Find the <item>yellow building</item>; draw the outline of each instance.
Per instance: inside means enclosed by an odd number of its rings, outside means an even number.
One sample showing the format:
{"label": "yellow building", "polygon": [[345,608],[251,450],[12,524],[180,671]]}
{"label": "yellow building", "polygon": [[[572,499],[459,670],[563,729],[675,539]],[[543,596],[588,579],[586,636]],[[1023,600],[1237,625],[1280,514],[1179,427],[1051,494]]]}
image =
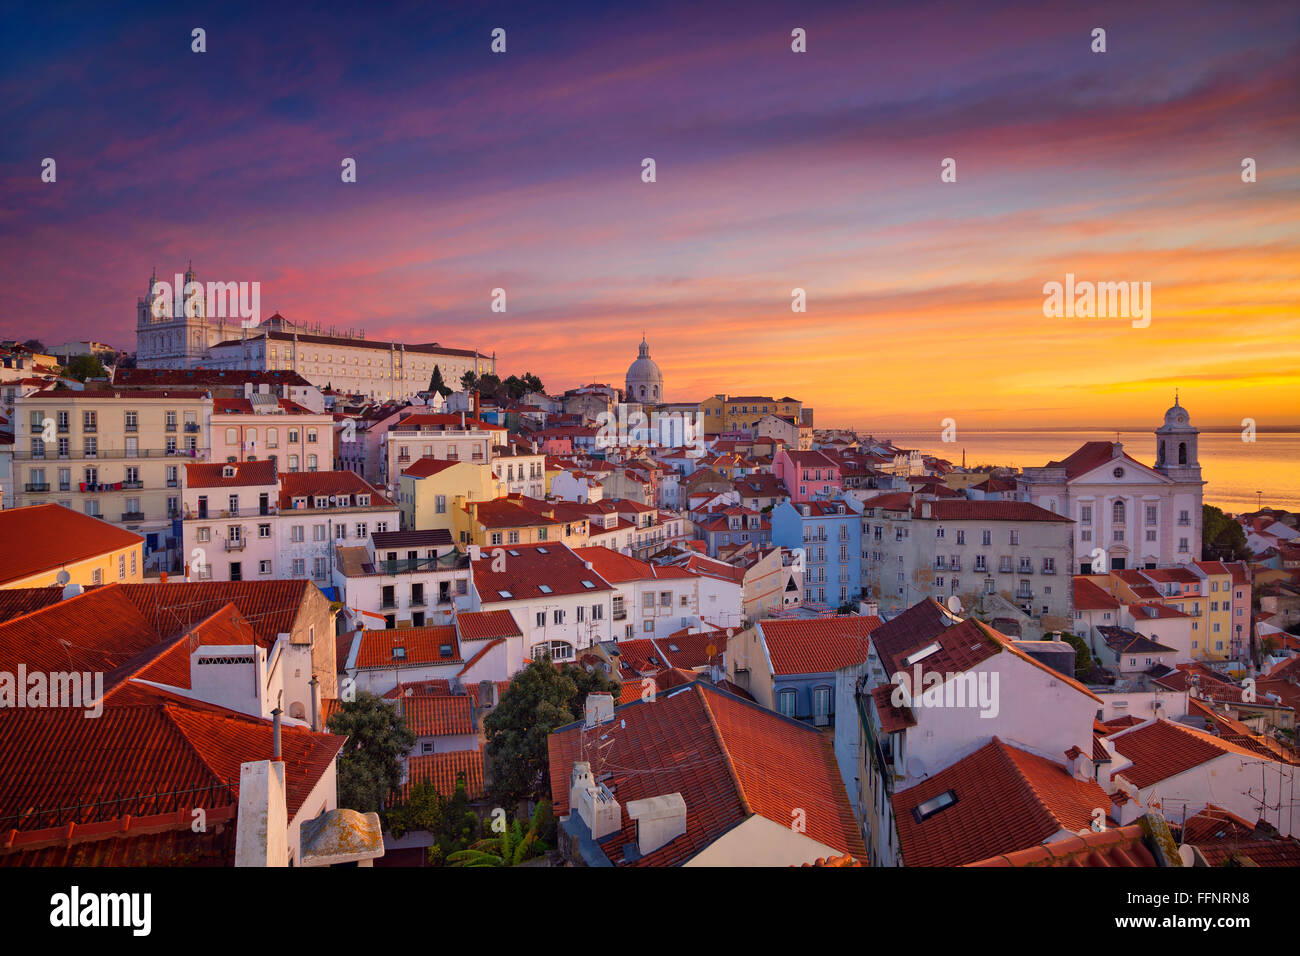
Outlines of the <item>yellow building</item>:
{"label": "yellow building", "polygon": [[14,496],[16,506],[54,503],[126,528],[145,536],[147,560],[158,561],[163,550],[178,544],[171,537],[173,519],[180,515],[183,465],[210,460],[208,442],[213,401],[208,393],[190,390],[133,390],[97,387],[78,390],[45,390],[17,399],[14,421]]}
{"label": "yellow building", "polygon": [[60,572],[67,571],[70,583],[87,586],[117,582],[136,583],[143,581],[144,560],[142,536],[56,504],[42,504],[0,511],[0,539],[6,543],[0,551],[0,588],[26,588],[58,585]]}
{"label": "yellow building", "polygon": [[466,527],[456,540],[463,545],[474,544],[486,549],[521,544],[563,543],[573,548],[583,547],[588,544],[592,506],[565,502],[550,502],[518,495],[511,495],[491,501],[468,501],[464,507]]}
{"label": "yellow building", "polygon": [[490,462],[421,458],[401,473],[399,481],[399,503],[403,530],[446,529],[454,541],[466,543],[464,533],[469,530],[469,522],[465,507],[467,502],[493,500],[505,493],[505,484],[494,475]]}
{"label": "yellow building", "polygon": [[784,416],[802,423],[802,402],[789,397],[775,399],[769,396],[728,396],[719,394],[702,401],[699,406],[703,422],[705,436],[734,431],[753,431],[759,421],[766,415]]}

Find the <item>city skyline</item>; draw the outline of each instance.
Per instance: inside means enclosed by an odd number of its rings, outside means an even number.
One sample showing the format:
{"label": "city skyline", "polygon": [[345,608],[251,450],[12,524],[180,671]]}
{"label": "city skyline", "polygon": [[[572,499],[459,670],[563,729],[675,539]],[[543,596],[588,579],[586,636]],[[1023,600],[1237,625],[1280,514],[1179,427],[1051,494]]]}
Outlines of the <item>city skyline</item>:
{"label": "city skyline", "polygon": [[[189,51],[189,21],[163,7],[109,25],[93,18],[57,27],[34,14],[2,44],[18,70],[4,88],[15,139],[4,150],[10,209],[0,262],[10,308],[0,334],[99,339],[132,350],[134,307],[154,266],[166,276],[192,260],[201,279],[262,282],[262,314],[359,329],[371,337],[496,351],[503,373],[537,371],[552,389],[618,379],[643,329],[666,376],[667,401],[697,401],[716,392],[793,394],[817,411],[819,426],[878,421],[931,429],[950,416],[967,429],[1138,426],[1180,386],[1202,426],[1293,426],[1300,390],[1289,368],[1300,355],[1295,264],[1300,257],[1295,52],[1280,41],[1290,20],[1285,5],[1261,5],[1247,21],[1213,3],[1171,21],[1172,7],[1131,11],[1116,4],[1069,16],[1016,5],[994,13],[825,10],[805,16],[765,6],[739,18],[716,12],[572,14],[555,22],[525,11],[366,23],[272,13],[266,30],[240,31],[238,7],[207,24],[207,53]],[[1068,275],[1095,282],[1151,282],[1152,317],[1144,329],[1124,318],[1044,318],[1044,286]],[[70,101],[64,91],[99,68],[132,78]],[[509,28],[506,55],[487,52],[494,16]],[[1089,50],[1094,20],[1108,30],[1107,53]],[[808,54],[790,52],[791,26],[807,30]],[[40,161],[57,158],[57,182],[40,182]],[[340,182],[340,161],[357,159],[357,183]],[[1242,157],[1258,162],[1258,182],[1241,182]],[[956,158],[957,182],[940,182],[941,160]],[[268,39],[279,25],[295,41],[282,52]],[[642,158],[656,159],[657,182],[641,182]],[[495,288],[506,289],[507,313],[489,310]],[[806,290],[807,313],[790,311],[794,288]],[[42,48],[18,46],[16,36],[41,37]],[[40,118],[57,106],[59,127]]]}

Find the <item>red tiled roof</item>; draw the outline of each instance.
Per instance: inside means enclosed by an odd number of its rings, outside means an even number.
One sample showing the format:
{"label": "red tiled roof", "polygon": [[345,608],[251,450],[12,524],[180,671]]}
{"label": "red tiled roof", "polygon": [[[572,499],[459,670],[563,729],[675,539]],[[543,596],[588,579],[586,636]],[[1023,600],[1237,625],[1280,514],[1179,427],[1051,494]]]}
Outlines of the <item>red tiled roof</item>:
{"label": "red tiled roof", "polygon": [[421,783],[431,783],[443,797],[450,798],[455,794],[458,778],[463,774],[466,781],[466,792],[469,799],[475,799],[484,795],[483,755],[480,750],[439,753],[409,757],[407,761],[407,780],[400,794],[402,801],[409,798],[411,788]]}
{"label": "red tiled roof", "polygon": [[[150,622],[155,631],[167,633],[190,626],[208,617],[228,603],[234,603],[266,647],[273,644],[280,633],[294,633],[299,613],[314,587],[308,580],[284,580],[267,581],[215,582],[154,582],[108,585],[102,587],[118,589]],[[91,594],[99,588],[89,588]]]}
{"label": "red tiled roof", "polygon": [[1066,523],[1073,523],[1073,519],[1050,511],[1032,503],[1015,501],[970,500],[962,498],[955,498],[916,503],[913,514],[920,516],[928,503],[934,520],[1032,521]]}
{"label": "red tiled roof", "polygon": [[595,570],[587,568],[584,560],[566,545],[553,543],[504,547],[504,570],[493,571],[495,560],[488,550],[480,560],[471,562],[474,584],[483,604],[540,597],[547,594],[565,595],[614,590]]}
{"label": "red tiled roof", "polygon": [[455,735],[473,735],[478,732],[472,717],[470,698],[466,695],[424,696],[404,695],[398,698],[408,729],[417,737]]}
{"label": "red tiled roof", "polygon": [[[110,696],[98,719],[86,719],[80,711],[65,708],[0,710],[0,764],[7,772],[0,776],[0,818],[16,812],[30,813],[34,807],[55,808],[140,795],[129,811],[134,816],[176,808],[173,800],[152,795],[189,789],[187,807],[228,805],[230,792],[238,792],[241,763],[270,758],[272,751],[272,723],[135,684],[131,695]],[[281,730],[282,752],[286,766],[287,799],[290,818],[297,812],[345,743],[345,738],[288,725]],[[72,822],[73,815],[65,811],[60,822]],[[24,830],[39,822],[29,818]]]}
{"label": "red tiled roof", "polygon": [[511,612],[505,609],[495,611],[461,612],[456,615],[454,622],[461,640],[489,640],[499,638],[522,637],[522,633]]}
{"label": "red tiled roof", "polygon": [[1016,867],[1025,866],[1122,868],[1153,867],[1159,865],[1146,845],[1141,824],[1135,823],[1127,826],[1073,835],[1059,840],[1000,855],[965,865],[983,867]]}
{"label": "red tiled roof", "polygon": [[1086,577],[1076,575],[1073,579],[1073,601],[1075,610],[1118,610],[1121,604],[1104,589]]}
{"label": "red tiled roof", "polygon": [[894,704],[893,699],[895,689],[893,684],[881,684],[872,690],[871,695],[880,723],[881,733],[894,733],[915,725],[916,721],[913,711],[907,706]]}
{"label": "red tiled roof", "polygon": [[6,543],[0,549],[0,586],[44,572],[55,571],[67,565],[133,546],[142,546],[144,539],[139,535],[55,503],[0,510],[0,541]]}
{"label": "red tiled roof", "polygon": [[[679,791],[687,806],[686,833],[627,865],[668,867],[686,862],[754,813],[788,828],[796,808],[803,809],[807,836],[843,853],[866,857],[828,736],[696,680],[687,690],[658,696],[653,703],[640,702],[617,707],[615,721],[602,727],[614,743],[611,750],[619,756],[603,765],[596,759],[592,771],[610,787],[624,808],[629,801]],[[551,781],[556,815],[569,814],[568,789],[573,763],[583,758],[581,723],[556,730],[549,739]],[[622,834],[607,843],[616,865],[623,865],[621,846],[637,842],[635,822],[624,813]]]}
{"label": "red tiled roof", "polygon": [[282,511],[292,510],[294,497],[308,497],[308,508],[314,507],[314,497],[319,496],[346,496],[353,501],[357,495],[370,495],[370,507],[394,507],[393,503],[382,493],[367,483],[361,476],[349,471],[320,471],[316,472],[284,472],[279,475],[280,486],[279,505]]}
{"label": "red tiled roof", "polygon": [[[1095,781],[1074,779],[1064,765],[1030,753],[994,737],[990,743],[968,756],[892,797],[903,863],[908,866],[953,866],[976,862],[1035,846],[1065,830],[1075,832],[1091,827],[1094,808],[1110,808],[1110,797]],[[956,801],[920,821],[914,814],[915,807],[951,790]]]}
{"label": "red tiled roof", "polygon": [[[455,627],[445,625],[394,629],[367,630],[363,632],[356,666],[360,668],[383,667],[398,667],[425,664],[462,664]],[[445,646],[450,646],[450,656],[443,656],[441,649]],[[398,649],[404,650],[404,656],[394,656]]]}
{"label": "red tiled roof", "polygon": [[1086,443],[1064,460],[1049,462],[1048,467],[1065,467],[1067,480],[1072,480],[1112,461],[1124,461],[1156,474],[1148,467],[1125,453],[1115,456],[1113,452],[1113,443],[1106,441],[1095,441]]}
{"label": "red tiled roof", "polygon": [[460,460],[438,459],[430,457],[423,457],[401,472],[404,475],[419,478],[428,477],[460,464]]}
{"label": "red tiled roof", "polygon": [[884,623],[876,616],[843,615],[834,617],[810,619],[768,620],[758,622],[775,675],[823,674],[867,660],[870,643],[869,635]]}
{"label": "red tiled roof", "polygon": [[1138,788],[1144,789],[1168,778],[1229,754],[1266,759],[1246,748],[1184,725],[1158,718],[1141,726],[1119,732],[1109,738],[1116,752],[1133,764],[1113,772],[1112,779],[1120,775]]}
{"label": "red tiled roof", "polygon": [[[263,460],[223,463],[186,464],[186,488],[205,488],[233,487],[277,484],[276,462],[267,459]],[[228,468],[231,472],[229,477],[225,473]]]}

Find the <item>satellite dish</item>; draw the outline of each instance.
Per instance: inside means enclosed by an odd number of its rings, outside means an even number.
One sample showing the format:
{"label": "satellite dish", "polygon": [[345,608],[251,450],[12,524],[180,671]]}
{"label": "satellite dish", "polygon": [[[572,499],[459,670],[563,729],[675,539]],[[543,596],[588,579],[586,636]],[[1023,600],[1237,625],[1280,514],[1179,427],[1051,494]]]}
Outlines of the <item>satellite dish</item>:
{"label": "satellite dish", "polygon": [[1190,867],[1194,866],[1195,860],[1195,856],[1193,848],[1187,844],[1181,844],[1178,850],[1179,856],[1185,867]]}
{"label": "satellite dish", "polygon": [[60,570],[56,577],[56,581],[59,586],[66,586],[70,580],[70,574],[65,570]]}
{"label": "satellite dish", "polygon": [[958,615],[962,613],[962,604],[959,597],[957,595],[953,595],[948,598],[947,603],[948,608],[953,614]]}
{"label": "satellite dish", "polygon": [[907,772],[910,777],[920,777],[926,775],[926,764],[919,758],[914,756],[907,759]]}

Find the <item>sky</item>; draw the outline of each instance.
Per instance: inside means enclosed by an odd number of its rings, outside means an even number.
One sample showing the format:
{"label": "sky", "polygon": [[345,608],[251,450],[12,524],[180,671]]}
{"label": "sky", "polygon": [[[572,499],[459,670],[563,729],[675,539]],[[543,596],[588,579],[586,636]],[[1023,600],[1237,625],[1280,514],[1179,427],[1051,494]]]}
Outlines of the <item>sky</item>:
{"label": "sky", "polygon": [[[262,312],[392,339],[496,352],[500,374],[534,372],[552,392],[594,381],[620,384],[644,332],[671,401],[696,401],[716,393],[792,395],[816,410],[817,425],[995,428],[1150,425],[1179,390],[1197,425],[1300,423],[1300,20],[1295,3],[1003,4],[754,3],[369,5],[349,15],[258,4],[138,5],[131,11],[28,5],[8,16],[0,46],[0,338],[93,339],[134,349],[135,308],[153,268],[168,278],[192,260],[200,280],[261,282]],[[1044,317],[1044,284],[1077,281],[1151,283],[1150,324],[1141,329],[1126,317]],[[341,182],[343,158],[356,159],[357,183]],[[207,53],[191,52],[192,28],[205,29]],[[491,53],[491,30],[506,30],[506,53]],[[43,158],[56,159],[57,182],[41,182]],[[807,53],[791,51],[793,28],[806,30]],[[1106,53],[1092,53],[1094,27],[1106,29]],[[494,288],[506,290],[506,313],[490,311]],[[956,182],[940,181],[943,159],[956,160]],[[1255,159],[1257,182],[1242,182],[1243,158]],[[807,312],[791,312],[793,289],[805,290]],[[655,159],[656,182],[642,182],[644,158]]]}

